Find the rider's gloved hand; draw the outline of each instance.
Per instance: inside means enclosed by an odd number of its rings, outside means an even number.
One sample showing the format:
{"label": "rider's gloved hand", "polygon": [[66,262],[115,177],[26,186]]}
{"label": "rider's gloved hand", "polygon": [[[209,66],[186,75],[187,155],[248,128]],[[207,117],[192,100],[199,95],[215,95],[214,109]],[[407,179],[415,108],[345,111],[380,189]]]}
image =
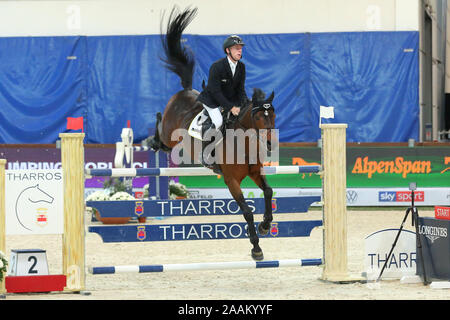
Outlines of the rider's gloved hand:
{"label": "rider's gloved hand", "polygon": [[231,111],[231,113],[235,116],[237,116],[238,115],[240,111],[240,107],[234,106],[233,106],[230,111]]}

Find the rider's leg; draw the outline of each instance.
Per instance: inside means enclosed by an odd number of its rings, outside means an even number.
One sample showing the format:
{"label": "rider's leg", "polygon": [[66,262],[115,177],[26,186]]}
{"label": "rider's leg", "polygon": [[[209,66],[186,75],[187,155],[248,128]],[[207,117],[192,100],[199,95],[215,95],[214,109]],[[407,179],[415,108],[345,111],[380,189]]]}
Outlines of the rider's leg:
{"label": "rider's leg", "polygon": [[223,120],[221,112],[219,107],[217,108],[211,108],[203,104],[204,107],[208,113],[215,128],[218,130],[221,128]]}
{"label": "rider's leg", "polygon": [[[222,139],[216,137],[221,136],[221,134],[217,135],[222,125],[223,121],[222,115],[219,108],[211,108],[205,105],[203,105],[210,117],[212,124],[210,128],[203,128],[203,136],[205,137],[205,133],[209,130],[215,130],[215,132],[209,132],[206,139],[204,138],[202,145],[202,150],[205,150],[206,146],[212,143],[215,147]],[[213,157],[212,153],[208,153],[207,156],[209,156],[208,159],[202,156],[203,165],[210,166],[213,159],[210,157]],[[211,137],[215,137],[213,142],[211,142]]]}

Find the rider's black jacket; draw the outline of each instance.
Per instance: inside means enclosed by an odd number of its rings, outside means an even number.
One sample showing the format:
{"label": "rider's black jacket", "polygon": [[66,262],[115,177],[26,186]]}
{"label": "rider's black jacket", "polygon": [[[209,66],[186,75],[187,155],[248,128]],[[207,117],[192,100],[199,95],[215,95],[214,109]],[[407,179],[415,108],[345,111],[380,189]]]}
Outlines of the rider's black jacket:
{"label": "rider's black jacket", "polygon": [[248,99],[245,90],[245,81],[246,77],[245,64],[239,61],[236,66],[235,75],[233,76],[227,57],[225,57],[213,63],[209,71],[208,84],[196,99],[211,108],[223,107],[225,111],[229,111],[234,106],[242,107],[246,104]]}

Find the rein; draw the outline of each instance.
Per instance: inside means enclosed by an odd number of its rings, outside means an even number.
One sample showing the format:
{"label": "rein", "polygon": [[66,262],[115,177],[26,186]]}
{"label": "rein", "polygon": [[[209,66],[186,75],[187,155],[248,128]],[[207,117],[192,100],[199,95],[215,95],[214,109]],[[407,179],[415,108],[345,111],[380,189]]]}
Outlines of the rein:
{"label": "rein", "polygon": [[241,111],[240,113],[233,122],[233,124],[237,122],[240,127],[245,130],[252,128],[256,128],[253,117],[256,112],[260,111],[264,111],[264,115],[268,117],[268,111],[274,109],[272,105],[269,103],[265,103],[265,104],[253,106],[253,103],[252,105],[250,118],[251,116],[251,119],[252,127],[248,128],[244,127],[241,121],[247,114],[249,112],[250,108],[250,104],[249,104],[244,108],[243,112]]}
{"label": "rein", "polygon": [[[245,109],[241,111],[239,115],[237,116],[233,122],[233,124],[235,124],[237,123],[240,127],[241,128],[245,130],[250,129],[245,127],[244,126],[241,121],[242,120],[243,120],[249,111],[250,107],[250,104],[248,104],[245,108]],[[251,115],[251,116],[251,121],[254,128],[253,115]],[[235,127],[234,129],[236,129]],[[245,112],[242,112],[243,111]]]}
{"label": "rein", "polygon": [[[239,114],[233,121],[233,125],[237,124],[238,125],[244,130],[253,129],[257,130],[257,138],[260,142],[264,142],[260,136],[259,131],[256,127],[253,116],[257,112],[261,110],[265,111],[264,115],[267,116],[268,110],[273,108],[272,104],[268,104],[253,106],[253,104],[251,109],[249,103]],[[246,117],[249,112],[250,112],[251,124],[252,125],[250,128],[246,128],[242,123],[241,120],[242,120]],[[236,126],[233,126],[233,129],[236,129]]]}

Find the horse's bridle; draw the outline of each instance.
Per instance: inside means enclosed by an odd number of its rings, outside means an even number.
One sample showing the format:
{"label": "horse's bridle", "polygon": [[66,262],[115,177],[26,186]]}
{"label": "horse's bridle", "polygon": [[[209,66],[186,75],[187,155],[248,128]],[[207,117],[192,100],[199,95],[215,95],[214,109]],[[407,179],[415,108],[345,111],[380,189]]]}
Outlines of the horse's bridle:
{"label": "horse's bridle", "polygon": [[255,113],[260,111],[264,111],[264,116],[268,116],[269,114],[269,110],[274,110],[274,108],[271,103],[263,103],[265,104],[260,104],[253,107],[251,111],[252,113],[252,118]]}
{"label": "horse's bridle", "polygon": [[[266,103],[262,104],[258,104],[255,106],[250,110],[251,114],[250,115],[253,128],[256,128],[254,121],[254,116],[257,112],[262,111],[264,111],[264,116],[268,117],[269,113],[269,110],[274,110],[274,108],[271,103]],[[250,111],[249,110],[245,110],[251,105],[247,105],[244,112],[241,111],[239,115],[235,118],[234,123],[237,123],[243,130],[247,130],[250,128],[246,128],[241,122],[241,119],[245,117],[246,113]],[[257,135],[257,139],[262,142],[260,135],[258,130]],[[230,117],[231,113],[230,111],[228,114],[228,118]]]}
{"label": "horse's bridle", "polygon": [[[264,111],[264,116],[268,116],[269,114],[269,110],[274,110],[274,108],[271,103],[265,103],[263,104],[256,104],[258,105],[251,107],[253,108],[249,111],[251,112],[250,118],[251,116],[252,126],[255,127],[254,119],[254,115],[258,112],[260,111]],[[243,129],[246,130],[250,128],[247,128],[241,123],[241,119],[245,116],[247,112],[250,112],[247,110],[244,112],[241,111],[234,121],[235,122]],[[247,105],[246,109],[250,106],[248,105]],[[229,113],[228,117],[232,114],[230,113]]]}

